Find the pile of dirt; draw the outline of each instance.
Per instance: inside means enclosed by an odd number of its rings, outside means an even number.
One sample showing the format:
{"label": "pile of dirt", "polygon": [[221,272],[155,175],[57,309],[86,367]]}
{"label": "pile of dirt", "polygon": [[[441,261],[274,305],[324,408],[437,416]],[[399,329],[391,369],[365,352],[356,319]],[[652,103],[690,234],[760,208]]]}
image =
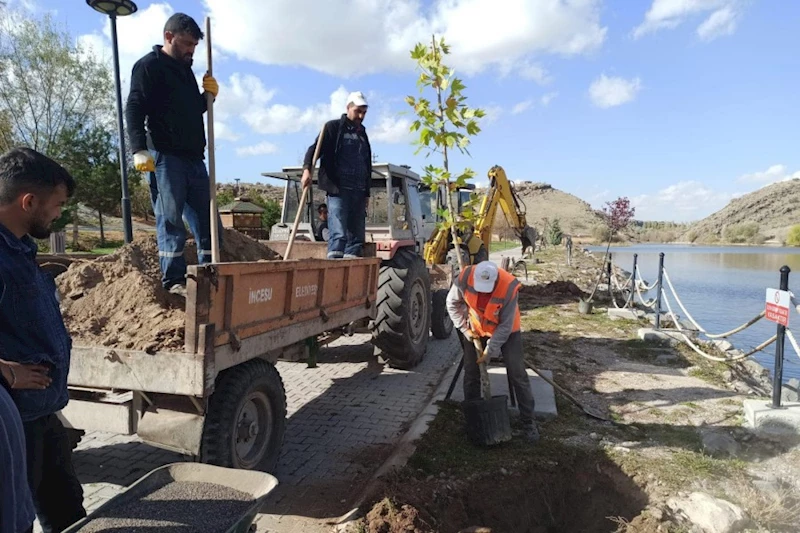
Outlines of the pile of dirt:
{"label": "pile of dirt", "polygon": [[366,516],[366,532],[371,533],[433,533],[433,529],[420,517],[418,510],[409,505],[404,505],[398,508],[390,499],[386,498],[377,504],[376,503]]}
{"label": "pile of dirt", "polygon": [[[62,300],[62,315],[75,343],[79,345],[99,344],[104,346],[153,352],[157,350],[181,350],[184,344],[184,298],[170,293],[162,287],[156,236],[149,235],[138,238],[109,255],[92,260],[75,262],[56,281]],[[221,239],[220,257],[222,262],[272,260],[280,257],[274,251],[255,240],[231,229],[224,229]],[[185,246],[184,256],[188,264],[197,264],[196,245],[191,239]]]}
{"label": "pile of dirt", "polygon": [[535,285],[524,285],[520,288],[519,297],[521,301],[529,301],[534,303],[542,301],[546,301],[551,304],[553,300],[573,301],[577,301],[577,298],[584,298],[589,296],[581,288],[571,281],[554,281],[552,282]]}

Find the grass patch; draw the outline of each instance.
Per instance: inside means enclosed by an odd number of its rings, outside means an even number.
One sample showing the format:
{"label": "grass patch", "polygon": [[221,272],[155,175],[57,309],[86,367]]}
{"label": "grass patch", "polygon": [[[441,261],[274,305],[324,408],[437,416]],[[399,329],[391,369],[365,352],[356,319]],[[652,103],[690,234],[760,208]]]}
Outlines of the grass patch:
{"label": "grass patch", "polygon": [[429,426],[428,430],[418,442],[416,451],[409,461],[409,466],[419,471],[424,475],[438,475],[443,472],[455,473],[459,477],[499,470],[521,462],[543,457],[552,447],[545,438],[534,446],[517,438],[501,445],[489,448],[478,447],[470,443],[464,430],[464,418],[459,404],[455,402],[441,402],[439,406],[439,413]]}
{"label": "grass patch", "polygon": [[723,387],[726,386],[725,375],[729,368],[726,364],[709,360],[704,358],[699,355],[691,348],[684,343],[680,343],[676,348],[679,354],[685,358],[693,366],[688,373],[691,376],[715,385]]}
{"label": "grass patch", "polygon": [[521,243],[518,241],[491,241],[490,244],[490,252],[497,252],[520,247]]}
{"label": "grass patch", "polygon": [[649,457],[644,454],[632,453],[626,453],[610,450],[609,454],[622,468],[629,476],[646,473],[654,476],[670,490],[685,490],[691,480],[722,480],[744,474],[746,470],[746,463],[737,459],[717,459],[693,450],[682,449],[669,453],[668,457]]}

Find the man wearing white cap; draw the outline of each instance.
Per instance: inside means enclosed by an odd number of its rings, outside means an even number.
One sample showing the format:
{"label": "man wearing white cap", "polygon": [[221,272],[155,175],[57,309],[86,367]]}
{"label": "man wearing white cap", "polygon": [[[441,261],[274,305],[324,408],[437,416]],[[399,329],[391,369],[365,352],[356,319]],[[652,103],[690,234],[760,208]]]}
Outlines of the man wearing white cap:
{"label": "man wearing white cap", "polygon": [[[479,363],[501,354],[518,401],[521,422],[523,423],[525,437],[532,442],[539,440],[539,433],[533,418],[534,402],[529,380],[525,369],[521,333],[521,318],[518,303],[519,282],[512,274],[500,269],[493,262],[485,261],[466,267],[452,285],[447,298],[447,310],[455,326],[461,333],[461,340],[464,353],[464,395],[466,400],[481,399]],[[473,340],[474,336],[480,338],[485,348],[483,354],[477,355]]]}
{"label": "man wearing white cap", "polygon": [[[366,208],[368,204],[372,167],[371,147],[363,123],[369,105],[362,92],[353,92],[348,96],[345,113],[340,118],[326,122],[320,151],[319,188],[327,192],[329,239],[327,257],[332,259],[362,257],[365,237]],[[313,158],[317,139],[308,149],[304,159],[302,181],[303,188],[311,185],[311,170],[314,164]]]}

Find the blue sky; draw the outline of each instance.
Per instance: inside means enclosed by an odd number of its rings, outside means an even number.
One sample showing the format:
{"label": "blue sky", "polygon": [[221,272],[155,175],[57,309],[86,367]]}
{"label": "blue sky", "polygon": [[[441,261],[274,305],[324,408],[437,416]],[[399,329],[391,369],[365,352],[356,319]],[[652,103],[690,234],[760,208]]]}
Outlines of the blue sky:
{"label": "blue sky", "polygon": [[[265,181],[259,173],[297,164],[324,120],[339,116],[348,90],[364,91],[372,104],[365,124],[380,160],[410,165],[417,171],[426,163],[423,155],[415,155],[406,129],[411,119],[403,97],[416,92],[414,67],[407,50],[434,31],[445,36],[453,47],[452,63],[466,82],[469,102],[490,112],[471,148],[472,158],[455,158],[455,169],[469,166],[477,171],[479,184],[493,164],[502,165],[513,180],[544,181],[598,206],[621,195],[631,197],[640,219],[685,221],[699,219],[724,206],[731,198],[800,173],[800,153],[798,149],[800,60],[794,40],[800,24],[800,3],[748,0],[338,0],[138,0],[139,13],[119,21],[122,78],[128,79],[133,62],[161,40],[162,24],[171,13],[182,10],[200,23],[211,14],[215,76],[222,85],[215,109],[217,181]],[[67,10],[65,0],[13,0],[11,5],[39,12],[51,11],[85,47],[106,58],[111,56],[107,19],[78,0]],[[194,60],[198,76],[205,70],[205,45],[200,46]]]}

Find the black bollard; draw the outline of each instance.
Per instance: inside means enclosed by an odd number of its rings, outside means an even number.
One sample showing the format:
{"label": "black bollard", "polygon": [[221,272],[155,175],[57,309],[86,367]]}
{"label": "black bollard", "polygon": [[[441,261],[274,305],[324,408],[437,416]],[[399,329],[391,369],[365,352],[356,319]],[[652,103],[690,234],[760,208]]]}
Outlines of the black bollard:
{"label": "black bollard", "polygon": [[662,293],[663,275],[664,257],[665,255],[662,251],[659,255],[659,262],[657,283],[656,308],[655,328],[656,330],[660,329],[660,319],[661,311]]}
{"label": "black bollard", "polygon": [[637,268],[638,254],[634,253],[633,256],[633,266],[631,278],[631,284],[630,291],[627,303],[634,304],[635,302],[635,297],[637,275],[636,277]]}
{"label": "black bollard", "polygon": [[[776,409],[781,407],[781,399],[784,353],[786,327],[781,324],[777,324],[777,337],[776,344],[773,386],[772,401],[772,408]],[[781,291],[788,291],[788,280],[791,269],[785,265],[780,270],[780,283],[779,287]]]}
{"label": "black bollard", "polygon": [[606,266],[606,270],[608,282],[608,289],[609,295],[613,300],[612,279],[612,255],[610,252],[608,255],[608,260]]}

